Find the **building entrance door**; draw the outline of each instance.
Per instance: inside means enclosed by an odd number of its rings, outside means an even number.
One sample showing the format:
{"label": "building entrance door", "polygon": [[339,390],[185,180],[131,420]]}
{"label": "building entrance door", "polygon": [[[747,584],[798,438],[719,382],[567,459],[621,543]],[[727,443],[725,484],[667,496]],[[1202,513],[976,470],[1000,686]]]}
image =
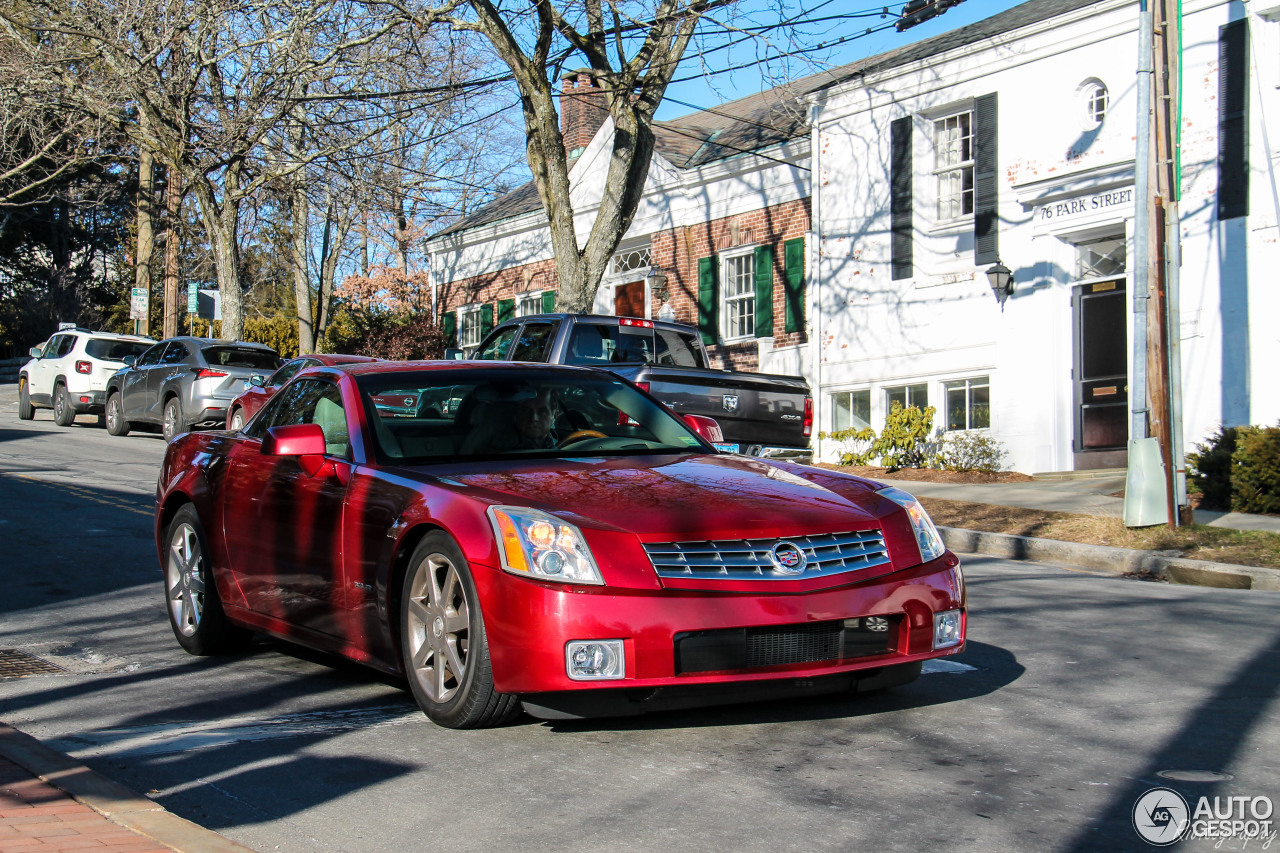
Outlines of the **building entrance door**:
{"label": "building entrance door", "polygon": [[645,282],[642,280],[619,285],[615,287],[615,315],[639,318],[645,318]]}
{"label": "building entrance door", "polygon": [[1074,363],[1074,445],[1076,469],[1125,466],[1129,416],[1127,355],[1128,351],[1127,325],[1128,314],[1124,279],[1079,285],[1073,291]]}

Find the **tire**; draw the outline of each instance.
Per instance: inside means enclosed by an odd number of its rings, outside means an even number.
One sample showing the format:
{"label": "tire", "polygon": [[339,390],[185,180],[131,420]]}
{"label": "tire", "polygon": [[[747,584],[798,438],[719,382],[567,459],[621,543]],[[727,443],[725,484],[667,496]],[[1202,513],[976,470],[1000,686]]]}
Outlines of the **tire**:
{"label": "tire", "polygon": [[476,588],[466,561],[456,543],[447,534],[436,530],[425,537],[412,554],[402,585],[400,603],[400,642],[403,666],[413,695],[426,716],[443,727],[460,729],[496,726],[512,720],[522,712],[517,696],[498,693],[494,688],[489,651]]}
{"label": "tire", "polygon": [[233,412],[230,419],[230,429],[233,431],[238,431],[243,428],[245,420],[242,408],[237,407]]}
{"label": "tire", "polygon": [[114,392],[108,398],[105,415],[107,432],[113,436],[125,436],[129,434],[131,425],[123,416],[121,397],[120,392]]}
{"label": "tire", "polygon": [[20,420],[33,420],[35,409],[30,400],[27,376],[23,376],[19,378],[19,393],[18,416]]}
{"label": "tire", "polygon": [[55,386],[53,398],[53,410],[55,423],[60,426],[70,426],[74,421],[76,414],[70,403],[65,385],[59,384]]}
{"label": "tire", "polygon": [[189,654],[201,656],[226,654],[245,648],[252,633],[232,624],[224,613],[206,556],[208,551],[202,524],[193,506],[188,503],[177,512],[166,530],[166,554],[163,568],[167,610],[171,627],[178,642]]}
{"label": "tire", "polygon": [[166,402],[163,410],[162,431],[166,443],[170,443],[181,433],[187,431],[182,419],[181,404],[177,397],[172,397]]}

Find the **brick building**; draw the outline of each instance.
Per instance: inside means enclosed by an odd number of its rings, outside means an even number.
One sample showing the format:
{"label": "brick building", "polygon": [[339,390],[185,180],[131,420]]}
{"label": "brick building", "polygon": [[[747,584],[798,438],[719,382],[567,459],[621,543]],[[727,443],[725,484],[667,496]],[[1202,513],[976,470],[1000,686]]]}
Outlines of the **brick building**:
{"label": "brick building", "polygon": [[[715,365],[743,369],[799,373],[805,347],[805,301],[806,235],[810,228],[809,128],[796,91],[775,90],[655,125],[655,151],[642,202],[598,292],[593,312],[685,322],[700,327]],[[549,230],[537,191],[530,182],[429,240],[433,289],[447,329],[455,331],[460,346],[473,346],[496,321],[554,309],[556,284]],[[603,94],[583,72],[562,81],[561,130],[572,162],[570,175],[579,235],[589,233],[606,172],[611,130]]]}

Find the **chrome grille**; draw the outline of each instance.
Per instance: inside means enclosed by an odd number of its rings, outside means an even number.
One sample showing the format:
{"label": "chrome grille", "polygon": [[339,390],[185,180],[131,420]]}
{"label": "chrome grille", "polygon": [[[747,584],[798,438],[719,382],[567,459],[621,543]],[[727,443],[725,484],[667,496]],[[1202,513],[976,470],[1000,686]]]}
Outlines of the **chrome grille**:
{"label": "chrome grille", "polygon": [[[724,540],[643,544],[659,577],[739,580],[797,580],[841,574],[889,564],[890,558],[880,530],[834,534],[750,540]],[[792,543],[802,551],[807,561],[803,571],[793,574],[779,569],[770,559],[771,550],[780,543]]]}

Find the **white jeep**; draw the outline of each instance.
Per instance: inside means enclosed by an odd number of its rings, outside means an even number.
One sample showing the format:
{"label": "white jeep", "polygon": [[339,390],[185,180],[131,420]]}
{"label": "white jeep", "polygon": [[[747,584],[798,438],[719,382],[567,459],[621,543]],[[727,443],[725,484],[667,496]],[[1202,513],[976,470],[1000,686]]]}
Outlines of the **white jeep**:
{"label": "white jeep", "polygon": [[125,356],[139,356],[156,342],[150,338],[73,328],[60,330],[41,346],[30,349],[31,359],[19,371],[19,417],[24,420],[31,420],[37,407],[52,408],[55,422],[62,426],[70,425],[78,413],[103,415],[107,380],[122,367]]}

